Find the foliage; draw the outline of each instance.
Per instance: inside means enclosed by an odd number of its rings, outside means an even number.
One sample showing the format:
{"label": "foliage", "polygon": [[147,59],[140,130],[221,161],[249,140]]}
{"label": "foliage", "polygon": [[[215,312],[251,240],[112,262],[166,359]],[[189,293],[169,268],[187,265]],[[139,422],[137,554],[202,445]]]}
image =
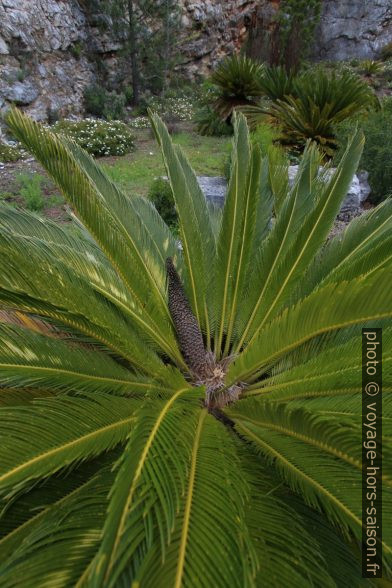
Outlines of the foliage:
{"label": "foliage", "polygon": [[88,118],[78,122],[67,120],[60,121],[52,127],[55,133],[60,133],[72,139],[79,145],[91,154],[95,156],[123,155],[132,151],[134,147],[134,137],[128,126],[119,121],[107,121],[91,119]]}
{"label": "foliage", "polygon": [[197,132],[201,135],[206,136],[214,136],[218,137],[229,136],[233,134],[233,128],[231,124],[221,118],[213,107],[205,105],[196,110],[194,117],[194,121],[196,125]]}
{"label": "foliage", "polygon": [[92,85],[87,87],[84,92],[84,104],[86,112],[95,116],[101,116],[108,120],[114,120],[123,119],[125,116],[125,108],[126,98],[125,94],[106,91],[103,87],[96,84]]}
{"label": "foliage", "polygon": [[264,95],[266,95],[269,99],[274,101],[279,100],[283,100],[286,96],[295,94],[294,84],[295,78],[294,74],[286,71],[284,67],[280,66],[275,67],[266,67],[261,78],[260,85]]}
{"label": "foliage", "polygon": [[21,173],[16,177],[20,185],[19,193],[24,200],[26,208],[29,210],[39,212],[44,208],[45,202],[42,191],[42,183],[46,180],[43,176],[37,173]]}
{"label": "foliage", "polygon": [[279,143],[280,137],[280,131],[277,127],[266,124],[261,124],[252,132],[250,137],[252,145],[259,148],[263,157],[267,155],[271,147]]}
{"label": "foliage", "polygon": [[22,158],[23,154],[21,150],[18,147],[6,144],[0,141],[0,162],[5,163],[10,163],[15,162]]}
{"label": "foliage", "polygon": [[159,114],[166,121],[174,120],[183,121],[191,121],[194,113],[191,99],[187,96],[177,95],[179,96],[164,96],[152,99],[149,104],[150,108]]}
{"label": "foliage", "polygon": [[150,188],[148,195],[149,199],[154,205],[159,214],[168,226],[172,227],[176,226],[178,221],[174,203],[172,190],[168,181],[162,178],[155,179]]}
{"label": "foliage", "polygon": [[392,58],[392,42],[388,43],[381,49],[380,58],[385,61]]}
{"label": "foliage", "polygon": [[[7,120],[14,133],[56,181],[85,229],[76,237],[53,223],[42,223],[34,215],[4,207],[0,211],[0,301],[11,322],[1,324],[0,494],[2,501],[0,576],[4,588],[22,577],[24,586],[189,586],[229,587],[273,586],[368,586],[352,546],[361,545],[361,401],[360,380],[362,325],[381,326],[392,314],[392,292],[390,286],[392,201],[354,221],[344,235],[324,245],[361,156],[363,138],[356,133],[337,171],[327,183],[316,181],[320,158],[313,145],[306,150],[295,185],[288,191],[287,167],[261,158],[259,149],[251,147],[244,117],[236,117],[231,180],[222,216],[211,215],[183,151],[174,146],[160,118],[153,116],[152,123],[161,148],[178,214],[182,249],[147,199],[125,196],[86,153],[60,135],[55,135],[14,110]],[[385,381],[383,392],[383,503],[385,520],[391,516],[391,327],[383,330]],[[392,528],[383,526],[384,576],[391,578]]]}
{"label": "foliage", "polygon": [[129,126],[136,129],[140,129],[149,128],[150,126],[150,122],[148,117],[146,116],[137,116],[129,120]]}
{"label": "foliage", "polygon": [[388,99],[384,101],[383,108],[376,112],[370,113],[367,117],[363,117],[358,121],[349,121],[345,124],[339,126],[336,132],[338,142],[340,146],[335,158],[335,163],[339,162],[345,149],[347,142],[355,127],[359,125],[364,132],[366,140],[363,154],[360,163],[360,167],[369,173],[369,182],[371,189],[371,193],[369,197],[370,202],[377,204],[392,194],[392,146],[390,140],[392,129],[392,100]]}
{"label": "foliage", "polygon": [[121,120],[125,118],[125,103],[126,99],[124,94],[118,94],[115,92],[107,92],[107,98],[103,114],[106,119],[111,121],[116,120]]}
{"label": "foliage", "polygon": [[287,71],[298,70],[302,60],[307,57],[313,43],[315,30],[320,18],[322,5],[322,0],[282,0],[280,4],[278,18],[279,44],[278,55],[281,65],[284,65]]}
{"label": "foliage", "polygon": [[81,43],[77,41],[70,46],[70,51],[74,58],[76,59],[80,59],[82,55],[83,51],[83,46]]}
{"label": "foliage", "polygon": [[282,128],[282,142],[302,150],[309,139],[314,140],[328,157],[332,156],[337,145],[335,134],[335,126],[345,120],[378,106],[378,101],[373,91],[368,84],[355,75],[347,71],[341,74],[329,73],[320,69],[315,71],[308,71],[293,80],[292,93],[269,104],[262,103],[257,107],[251,107],[243,109],[252,125],[256,126],[261,121],[272,120]]}
{"label": "foliage", "polygon": [[[99,24],[103,32],[110,35],[114,33],[117,39],[122,39],[122,47],[119,53],[120,63],[117,69],[115,82],[119,86],[132,85],[132,103],[138,105],[143,93],[147,90],[157,93],[162,92],[168,85],[171,74],[178,59],[178,45],[173,43],[173,39],[180,29],[180,12],[178,8],[178,3],[174,0],[84,0],[87,8]],[[108,78],[107,82],[108,88],[111,82]]]}
{"label": "foliage", "polygon": [[214,107],[222,119],[227,119],[232,113],[234,108],[240,105],[252,104],[254,98],[263,94],[259,84],[263,74],[263,66],[249,58],[241,55],[234,55],[223,60],[213,73],[209,81],[217,88],[217,95],[214,103]]}
{"label": "foliage", "polygon": [[96,116],[103,116],[104,111],[105,107],[107,94],[104,88],[100,85],[96,84],[91,85],[86,87],[84,91],[84,106],[87,113]]}
{"label": "foliage", "polygon": [[360,65],[360,70],[364,75],[369,76],[376,75],[382,73],[384,68],[383,64],[378,61],[367,59],[369,60],[363,60]]}

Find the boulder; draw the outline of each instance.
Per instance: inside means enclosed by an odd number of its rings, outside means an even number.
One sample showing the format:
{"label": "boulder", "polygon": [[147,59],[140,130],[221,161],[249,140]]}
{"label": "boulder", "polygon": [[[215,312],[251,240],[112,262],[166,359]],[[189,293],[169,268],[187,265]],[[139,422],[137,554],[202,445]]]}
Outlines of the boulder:
{"label": "boulder", "polygon": [[[368,181],[368,172],[361,172],[354,176],[345,199],[342,204],[339,215],[345,220],[349,217],[355,216],[359,212],[362,202],[367,199],[370,193],[370,187]],[[218,176],[219,177],[198,176],[198,182],[207,200],[212,203],[219,206],[223,206],[224,201],[227,189],[227,183],[224,177]],[[298,165],[289,167],[289,181],[292,186],[298,170]],[[332,167],[326,174],[327,179],[333,174],[334,170]]]}
{"label": "boulder", "polygon": [[2,85],[0,92],[2,97],[10,102],[14,103],[18,105],[28,105],[35,101],[39,94],[39,91],[36,85],[32,81],[27,80],[23,81],[15,81],[9,84]]}

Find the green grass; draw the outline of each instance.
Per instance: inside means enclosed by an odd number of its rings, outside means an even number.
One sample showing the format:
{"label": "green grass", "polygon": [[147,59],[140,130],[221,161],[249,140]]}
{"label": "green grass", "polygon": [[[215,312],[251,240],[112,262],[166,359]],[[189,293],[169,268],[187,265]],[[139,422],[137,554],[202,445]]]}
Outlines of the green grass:
{"label": "green grass", "polygon": [[[154,179],[165,174],[164,168],[159,148],[155,140],[151,135],[151,130],[141,130],[137,132],[136,150],[128,155],[120,158],[99,160],[112,179],[116,182],[129,194],[146,195]],[[197,174],[201,175],[214,176],[223,174],[224,161],[227,157],[230,142],[229,138],[203,137],[193,133],[183,132],[174,136],[174,142],[182,146]]]}

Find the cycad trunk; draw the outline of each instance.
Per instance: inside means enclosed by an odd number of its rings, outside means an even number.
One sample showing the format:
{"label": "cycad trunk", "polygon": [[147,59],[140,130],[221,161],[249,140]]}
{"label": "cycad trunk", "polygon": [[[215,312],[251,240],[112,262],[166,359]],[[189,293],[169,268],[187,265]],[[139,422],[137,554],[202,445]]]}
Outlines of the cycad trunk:
{"label": "cycad trunk", "polygon": [[183,289],[181,281],[171,258],[168,258],[166,262],[168,281],[169,308],[176,331],[181,351],[186,362],[195,377],[201,379],[205,376],[207,364],[207,356],[201,331]]}
{"label": "cycad trunk", "polygon": [[180,278],[174,266],[172,259],[168,258],[166,262],[168,281],[168,288],[169,308],[176,331],[181,351],[185,361],[192,373],[195,385],[204,385],[206,390],[206,406],[210,409],[220,408],[238,399],[243,387],[236,384],[226,389],[224,382],[225,375],[232,358],[227,356],[220,362],[216,362],[215,356],[210,352],[206,352],[201,331],[184,291]]}

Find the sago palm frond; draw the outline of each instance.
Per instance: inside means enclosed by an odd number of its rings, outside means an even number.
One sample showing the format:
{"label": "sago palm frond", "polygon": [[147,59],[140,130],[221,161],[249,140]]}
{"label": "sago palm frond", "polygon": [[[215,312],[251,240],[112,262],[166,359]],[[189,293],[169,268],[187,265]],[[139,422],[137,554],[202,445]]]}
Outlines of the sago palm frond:
{"label": "sago palm frond", "polygon": [[[162,152],[179,220],[180,245],[148,201],[123,194],[93,159],[68,139],[60,138],[14,109],[8,117],[9,127],[60,187],[77,220],[78,230],[73,233],[35,215],[0,206],[0,585],[5,587],[98,588],[139,586],[143,588],[254,587],[291,585],[300,588],[374,585],[361,577],[361,327],[383,327],[384,412],[382,416],[383,498],[385,522],[392,516],[392,408],[390,378],[392,372],[391,205],[389,200],[356,220],[339,236],[327,239],[360,158],[364,138],[356,133],[334,175],[319,178],[320,152],[308,143],[294,183],[289,188],[287,160],[275,149],[265,157],[251,144],[244,115],[235,116],[231,177],[222,213],[211,209],[181,148],[173,145],[163,121],[151,113],[152,125]],[[392,579],[392,535],[385,523],[382,544],[384,576]]]}

